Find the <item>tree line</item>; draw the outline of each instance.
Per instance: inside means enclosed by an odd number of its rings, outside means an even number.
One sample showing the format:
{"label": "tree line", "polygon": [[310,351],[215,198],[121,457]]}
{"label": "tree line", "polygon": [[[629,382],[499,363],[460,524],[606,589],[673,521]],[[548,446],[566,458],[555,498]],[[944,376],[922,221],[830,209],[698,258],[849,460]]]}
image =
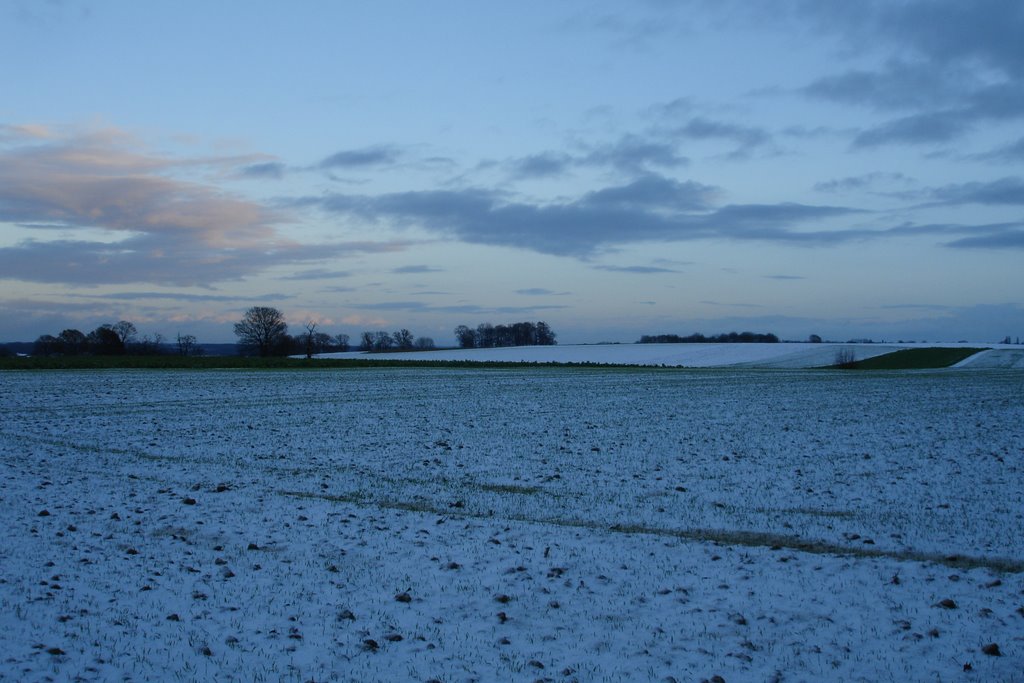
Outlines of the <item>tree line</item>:
{"label": "tree line", "polygon": [[[204,353],[195,336],[178,334],[175,340],[167,342],[161,334],[140,336],[133,322],[122,320],[115,323],[101,325],[89,333],[68,327],[57,335],[44,334],[33,343],[32,355],[39,356],[113,355],[155,355],[174,352],[183,356],[196,356]],[[277,356],[304,355],[311,357],[316,354],[349,351],[351,347],[349,334],[329,334],[320,330],[316,322],[305,323],[303,332],[293,336],[281,311],[273,307],[255,306],[246,310],[241,320],[234,324],[238,350],[242,355]],[[474,329],[461,325],[455,329],[456,340],[461,348],[484,348],[556,344],[556,335],[544,321],[493,325],[485,322]],[[430,350],[436,347],[431,337],[416,336],[406,328],[394,332],[380,331],[366,331],[361,334],[358,349],[367,352]]]}
{"label": "tree line", "polygon": [[[317,323],[306,322],[305,332],[295,337],[288,334],[288,327],[283,315],[279,310],[269,307],[251,307],[234,327],[242,352],[264,356],[305,354],[308,358],[320,353],[349,351],[350,339],[346,334],[330,335],[317,330]],[[556,345],[556,335],[547,323],[540,321],[493,325],[489,323],[479,324],[475,330],[461,324],[453,332],[460,348],[489,348],[511,346]],[[431,337],[417,336],[407,329],[403,328],[394,332],[381,331],[364,331],[359,338],[359,350],[366,352],[423,351],[437,348]]]}
{"label": "tree line", "polygon": [[480,324],[474,329],[462,324],[455,328],[454,332],[456,340],[460,348],[488,348],[518,346],[551,345],[557,344],[556,335],[547,323],[540,321],[536,323],[530,322],[522,322],[494,325],[487,323]]}
{"label": "tree line", "polygon": [[359,350],[365,351],[380,352],[393,351],[430,350],[436,348],[434,340],[428,337],[416,337],[407,329],[403,329],[390,333],[383,331],[366,331],[361,334]]}
{"label": "tree line", "polygon": [[[290,335],[284,316],[278,309],[271,307],[251,307],[233,328],[238,340],[239,349],[244,355],[283,356],[305,354],[308,358],[320,353],[347,352],[351,348],[349,335],[343,333],[332,335],[318,329],[318,323],[310,321],[304,324],[305,331],[295,336]],[[418,350],[427,350],[435,348],[434,341],[428,337],[416,337],[406,328],[391,333],[384,331],[366,331],[361,334],[359,349],[363,351],[376,352]]]}
{"label": "tree line", "polygon": [[[37,338],[33,345],[32,356],[123,355],[158,355],[167,351],[168,346],[161,334],[139,336],[137,329],[132,322],[123,320],[114,323],[102,324],[88,334],[74,328],[63,329],[58,335],[44,334]],[[202,351],[193,335],[179,335],[176,340],[178,352],[182,355],[200,355]]]}
{"label": "tree line", "polygon": [[643,335],[638,342],[643,344],[650,343],[777,343],[780,339],[773,333],[730,332],[707,337],[699,333],[683,337],[675,334],[649,335]]}

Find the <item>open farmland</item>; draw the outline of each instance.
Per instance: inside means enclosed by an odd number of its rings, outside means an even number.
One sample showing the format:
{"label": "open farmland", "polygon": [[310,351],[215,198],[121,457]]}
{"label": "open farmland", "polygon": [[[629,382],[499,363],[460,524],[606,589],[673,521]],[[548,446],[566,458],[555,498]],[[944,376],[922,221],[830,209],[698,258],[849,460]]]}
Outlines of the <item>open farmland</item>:
{"label": "open farmland", "polygon": [[480,370],[375,368],[354,370],[9,372],[0,374],[4,419],[0,429],[0,517],[7,537],[0,565],[0,678],[238,680],[699,680],[719,675],[727,681],[908,680],[1021,680],[1024,663],[1024,373],[1017,370],[894,372],[537,368]]}

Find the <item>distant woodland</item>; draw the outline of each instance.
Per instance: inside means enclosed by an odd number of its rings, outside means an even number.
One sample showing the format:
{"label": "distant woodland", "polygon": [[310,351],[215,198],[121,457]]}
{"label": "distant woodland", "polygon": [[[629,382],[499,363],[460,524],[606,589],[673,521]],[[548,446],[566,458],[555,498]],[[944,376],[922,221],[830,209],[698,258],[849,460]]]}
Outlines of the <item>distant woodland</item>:
{"label": "distant woodland", "polygon": [[773,333],[730,332],[716,335],[708,336],[698,333],[687,336],[681,336],[673,334],[651,335],[643,335],[637,343],[762,343],[779,343],[779,338]]}
{"label": "distant woodland", "polygon": [[474,329],[464,325],[459,326],[453,331],[460,348],[489,348],[519,346],[544,346],[557,344],[556,335],[547,323],[540,321],[536,323],[527,322],[493,325],[489,323],[480,324]]}
{"label": "distant woodland", "polygon": [[[65,329],[57,335],[43,334],[31,346],[31,355],[43,357],[69,356],[159,355],[172,352],[183,356],[204,355],[205,349],[193,335],[179,335],[169,343],[160,335],[140,336],[133,322],[123,321],[101,325],[87,334],[75,329]],[[316,354],[347,351],[353,347],[347,334],[328,334],[318,329],[318,323],[311,321],[305,323],[303,332],[291,336],[283,313],[276,308],[257,306],[248,309],[234,327],[238,342],[235,348],[240,355],[269,357],[273,356],[304,355],[311,357]],[[556,345],[556,334],[547,323],[540,321],[493,325],[485,322],[472,329],[462,324],[453,331],[460,348],[489,348],[511,346]],[[416,337],[406,328],[394,332],[368,331],[361,333],[357,347],[364,352],[423,351],[436,348],[434,340],[428,337]],[[10,356],[15,352],[0,345],[0,356]],[[211,346],[224,347],[228,345],[218,344]]]}

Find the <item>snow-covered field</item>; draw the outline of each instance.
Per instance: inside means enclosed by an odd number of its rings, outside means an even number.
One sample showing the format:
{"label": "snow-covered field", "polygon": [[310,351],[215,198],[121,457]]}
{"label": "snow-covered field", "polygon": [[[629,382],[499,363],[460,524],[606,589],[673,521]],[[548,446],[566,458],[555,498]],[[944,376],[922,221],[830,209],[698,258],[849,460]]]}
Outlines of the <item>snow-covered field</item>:
{"label": "snow-covered field", "polygon": [[[821,343],[745,343],[717,344],[613,344],[534,346],[485,349],[448,349],[425,352],[401,352],[381,354],[368,354],[358,351],[320,355],[326,358],[357,358],[387,360],[421,360],[548,363],[580,363],[701,368],[718,367],[797,368],[813,368],[834,365],[839,351],[849,352],[856,361],[909,348],[936,347],[986,347],[984,365],[988,367],[1024,368],[1024,346],[957,343],[843,344]],[[974,362],[968,359],[965,366]]]}
{"label": "snow-covered field", "polygon": [[0,520],[5,538],[0,559],[0,680],[14,680],[685,681],[1023,681],[1024,668],[1024,374],[1018,370],[853,373],[797,370],[697,370],[528,367],[520,369],[389,369],[278,371],[0,372]]}

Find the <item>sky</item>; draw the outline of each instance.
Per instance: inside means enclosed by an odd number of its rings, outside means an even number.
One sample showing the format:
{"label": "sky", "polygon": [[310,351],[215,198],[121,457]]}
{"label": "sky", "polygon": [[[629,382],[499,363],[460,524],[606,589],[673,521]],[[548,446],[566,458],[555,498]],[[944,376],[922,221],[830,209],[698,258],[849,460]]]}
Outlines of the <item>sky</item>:
{"label": "sky", "polygon": [[785,339],[987,341],[1024,335],[1024,9],[1020,0],[847,0],[563,2],[265,2],[0,0],[0,341],[22,341],[126,318],[144,334],[191,334],[206,342],[234,342],[233,325],[251,305],[277,307],[296,333],[311,321],[330,334],[406,328],[450,346],[455,326],[544,320],[563,343],[630,342],[645,334],[770,331]]}

